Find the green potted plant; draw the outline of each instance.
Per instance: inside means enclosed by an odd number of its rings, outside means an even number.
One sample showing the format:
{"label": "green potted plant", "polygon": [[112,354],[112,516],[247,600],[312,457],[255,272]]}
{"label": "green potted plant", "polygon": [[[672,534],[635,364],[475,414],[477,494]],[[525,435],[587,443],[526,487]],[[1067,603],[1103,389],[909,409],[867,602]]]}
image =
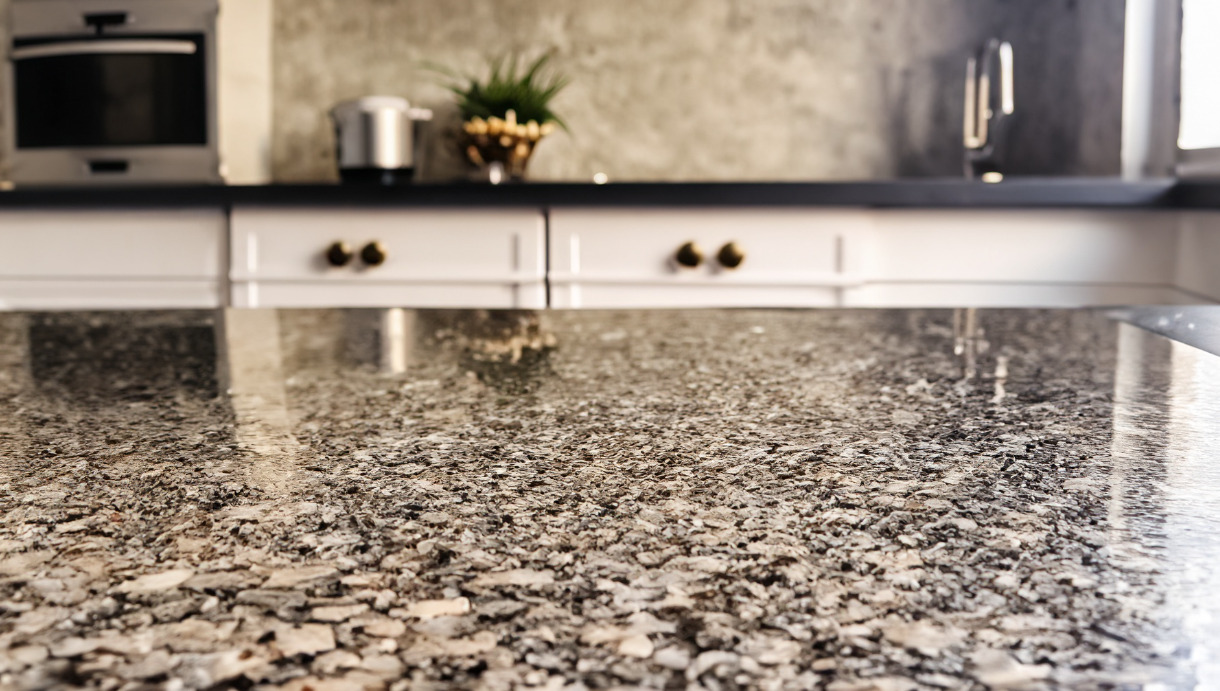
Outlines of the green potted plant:
{"label": "green potted plant", "polygon": [[559,127],[567,129],[566,124],[551,110],[551,101],[568,83],[567,77],[547,68],[551,56],[547,53],[525,66],[518,55],[490,60],[488,76],[484,79],[473,77],[460,77],[444,70],[438,70],[457,81],[446,86],[457,96],[457,104],[463,120],[461,142],[466,158],[475,165],[482,167],[499,162],[510,179],[523,179],[530,158],[539,141]]}

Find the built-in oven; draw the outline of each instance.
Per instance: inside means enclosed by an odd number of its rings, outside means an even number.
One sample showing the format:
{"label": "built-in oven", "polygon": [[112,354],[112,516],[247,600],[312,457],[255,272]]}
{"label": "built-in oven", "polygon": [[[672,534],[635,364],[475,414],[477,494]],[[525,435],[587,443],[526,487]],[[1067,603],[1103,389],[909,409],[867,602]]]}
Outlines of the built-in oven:
{"label": "built-in oven", "polygon": [[218,0],[14,0],[11,5],[11,37],[6,153],[8,174],[13,183],[66,184],[101,182],[220,182],[216,108],[216,27]]}

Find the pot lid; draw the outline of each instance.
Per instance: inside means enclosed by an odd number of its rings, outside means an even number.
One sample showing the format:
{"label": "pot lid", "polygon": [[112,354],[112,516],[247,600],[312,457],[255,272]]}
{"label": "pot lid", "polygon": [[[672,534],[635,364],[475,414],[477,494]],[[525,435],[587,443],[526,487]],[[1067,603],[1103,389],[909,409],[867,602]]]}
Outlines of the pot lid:
{"label": "pot lid", "polygon": [[338,103],[331,109],[331,116],[337,119],[345,118],[354,114],[390,110],[399,111],[411,119],[424,120],[429,120],[433,117],[431,110],[420,108],[413,108],[405,98],[385,95],[371,95]]}

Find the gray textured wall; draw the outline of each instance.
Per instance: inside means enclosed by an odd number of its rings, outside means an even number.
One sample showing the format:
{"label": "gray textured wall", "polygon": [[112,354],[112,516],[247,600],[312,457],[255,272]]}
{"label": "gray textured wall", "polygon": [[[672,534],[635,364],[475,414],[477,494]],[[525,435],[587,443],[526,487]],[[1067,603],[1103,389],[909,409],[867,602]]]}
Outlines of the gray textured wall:
{"label": "gray textured wall", "polygon": [[[530,169],[534,179],[586,180],[600,170],[616,180],[732,180],[859,179],[960,174],[964,57],[989,35],[1003,36],[1015,45],[1019,118],[1013,123],[1010,171],[1027,174],[1110,175],[1119,171],[1123,0],[532,0],[275,0],[273,166],[277,181],[334,180],[333,139],[325,111],[338,100],[374,93],[398,94],[439,111],[427,159],[434,179],[460,169],[440,131],[457,123],[451,97],[420,64],[429,60],[465,71],[478,71],[487,57],[513,50],[533,55],[553,49],[556,64],[572,76],[572,84],[555,102],[573,132],[556,134],[541,144]],[[7,0],[0,0],[0,17],[7,18]]]}
{"label": "gray textured wall", "polygon": [[[1019,117],[1013,126],[1011,171],[1029,174],[1116,175],[1119,165],[1124,0],[614,0],[276,0],[274,171],[278,180],[332,179],[332,139],[324,112],[334,101],[371,93],[394,93],[439,110],[443,125],[455,122],[450,98],[419,63],[432,60],[463,70],[478,70],[487,56],[507,51],[555,51],[555,62],[572,76],[572,84],[555,102],[573,130],[542,142],[530,170],[535,179],[586,180],[600,170],[617,180],[826,179],[959,175],[964,57],[989,35],[1001,35],[1015,44]],[[443,145],[430,158],[434,175],[453,169]]]}

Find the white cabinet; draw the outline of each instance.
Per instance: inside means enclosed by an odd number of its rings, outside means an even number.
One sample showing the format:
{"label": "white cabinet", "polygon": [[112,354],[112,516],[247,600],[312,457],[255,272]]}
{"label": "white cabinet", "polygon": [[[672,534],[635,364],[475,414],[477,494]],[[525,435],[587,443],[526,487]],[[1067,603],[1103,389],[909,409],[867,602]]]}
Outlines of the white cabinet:
{"label": "white cabinet", "polygon": [[[551,306],[562,308],[673,307],[936,307],[959,306],[1012,307],[1063,307],[1136,304],[1188,303],[1220,296],[1220,288],[1212,277],[1217,248],[1214,215],[1186,217],[1176,212],[1089,210],[944,209],[920,210],[745,208],[723,209],[614,209],[561,209],[551,212]],[[725,268],[716,256],[730,242],[746,256],[738,268]]]}
{"label": "white cabinet", "polygon": [[1178,287],[1189,294],[1195,303],[1202,302],[1220,301],[1220,212],[1195,212],[1181,215],[1176,274]]}
{"label": "white cabinet", "polygon": [[[249,307],[592,308],[761,307],[1058,307],[1134,304],[1204,303],[1220,301],[1220,213],[1180,211],[959,209],[903,210],[755,207],[715,208],[557,208],[541,209],[238,207],[227,214],[223,209],[0,211],[0,310]],[[327,256],[336,242],[352,256]],[[379,256],[360,256],[371,243]]]}
{"label": "white cabinet", "polygon": [[[866,211],[825,209],[747,208],[715,209],[585,208],[552,210],[550,216],[551,306],[559,308],[691,307],[776,307],[833,306],[840,303],[843,288],[858,284],[858,235],[868,227]],[[732,265],[734,253],[742,258],[737,267]]]}
{"label": "white cabinet", "polygon": [[964,306],[1060,307],[1187,302],[1193,298],[1177,286],[1179,214],[1169,212],[1058,210],[894,210],[872,212],[871,226],[859,245],[861,284],[844,292],[843,306],[925,307]]}
{"label": "white cabinet", "polygon": [[[546,308],[545,269],[545,219],[540,209],[433,210],[237,207],[230,212],[231,303],[239,307],[405,307],[434,308]],[[371,244],[377,248],[372,257],[362,256]],[[338,243],[337,256],[328,257],[329,251]],[[343,262],[343,249],[353,255]]]}
{"label": "white cabinet", "polygon": [[203,308],[223,305],[222,285],[225,268],[225,213],[218,209],[195,210],[0,211],[0,309],[29,310],[153,308]]}

